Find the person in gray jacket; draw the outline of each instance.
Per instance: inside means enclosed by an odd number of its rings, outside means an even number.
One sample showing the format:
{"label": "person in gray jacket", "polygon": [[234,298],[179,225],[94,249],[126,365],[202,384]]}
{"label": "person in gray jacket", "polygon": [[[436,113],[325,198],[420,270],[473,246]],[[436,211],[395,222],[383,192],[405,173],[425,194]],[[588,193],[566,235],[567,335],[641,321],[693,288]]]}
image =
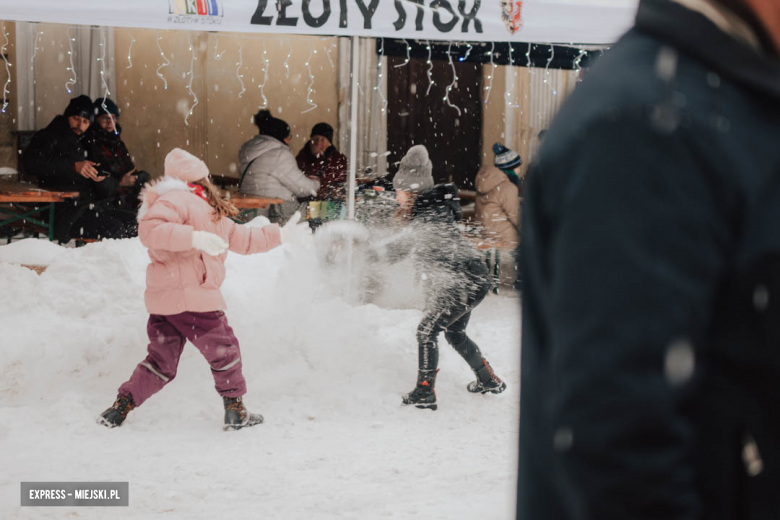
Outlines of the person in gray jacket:
{"label": "person in gray jacket", "polygon": [[300,208],[301,204],[298,199],[316,195],[320,184],[318,180],[306,177],[297,166],[296,160],[288,146],[290,138],[290,126],[284,121],[272,116],[269,110],[261,110],[254,117],[254,122],[259,130],[259,135],[246,142],[239,151],[240,173],[239,192],[284,199],[284,203],[269,206],[268,217],[270,221],[283,224]]}

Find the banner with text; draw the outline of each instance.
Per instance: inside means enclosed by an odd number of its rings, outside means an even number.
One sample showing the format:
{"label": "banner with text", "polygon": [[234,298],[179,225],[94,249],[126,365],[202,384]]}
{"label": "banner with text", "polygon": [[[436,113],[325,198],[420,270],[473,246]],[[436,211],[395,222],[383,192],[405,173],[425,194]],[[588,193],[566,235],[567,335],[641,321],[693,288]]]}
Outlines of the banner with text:
{"label": "banner with text", "polygon": [[122,27],[216,31],[401,38],[425,40],[476,41],[513,41],[553,43],[613,44],[621,34],[631,27],[637,6],[637,0],[111,0],[81,0],[77,2],[65,2],[61,0],[37,0],[33,2],[20,2],[16,0],[0,0],[0,18],[8,20]]}

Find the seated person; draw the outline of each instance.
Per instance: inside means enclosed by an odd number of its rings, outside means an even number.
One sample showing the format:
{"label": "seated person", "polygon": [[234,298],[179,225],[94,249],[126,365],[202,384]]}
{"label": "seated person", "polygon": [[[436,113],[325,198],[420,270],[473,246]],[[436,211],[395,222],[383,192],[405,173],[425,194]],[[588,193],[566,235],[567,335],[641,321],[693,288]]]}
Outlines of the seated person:
{"label": "seated person", "polygon": [[269,110],[261,110],[254,117],[254,122],[259,130],[259,134],[244,144],[239,151],[240,192],[262,196],[285,199],[285,203],[271,205],[268,210],[268,217],[271,222],[283,224],[301,207],[300,198],[315,196],[320,186],[320,182],[306,177],[299,169],[288,146],[291,134],[289,124],[272,116]]}
{"label": "seated person", "polygon": [[319,217],[335,218],[340,209],[341,204],[332,201],[345,201],[345,186],[347,178],[347,158],[332,145],[334,130],[329,124],[322,122],[312,127],[311,138],[299,152],[296,158],[297,164],[306,176],[320,181],[320,187],[315,197],[316,201],[329,201],[324,211],[320,213]]}
{"label": "seated person", "polygon": [[100,203],[106,198],[106,194],[115,192],[118,181],[107,175],[102,175],[97,164],[87,159],[87,153],[84,147],[84,136],[94,117],[93,104],[89,97],[82,95],[70,100],[63,115],[56,116],[48,126],[34,135],[22,158],[26,171],[37,176],[40,187],[48,189],[79,192],[79,197],[72,202],[57,204],[55,208],[54,236],[59,241],[66,242],[73,238],[125,238],[137,235],[137,225],[134,213]]}
{"label": "seated person", "polygon": [[[139,204],[138,196],[143,185],[150,181],[150,176],[147,172],[137,170],[121,137],[122,128],[119,124],[119,111],[117,105],[109,98],[99,98],[94,103],[95,120],[85,134],[84,139],[84,145],[87,151],[89,160],[99,165],[96,169],[110,174],[109,179],[100,184],[103,190],[115,189],[112,193],[104,192],[105,196],[119,207],[130,210],[136,210]],[[110,182],[110,178],[117,182]]]}
{"label": "seated person", "polygon": [[522,163],[520,155],[496,142],[493,148],[495,156],[493,165],[486,165],[481,168],[476,177],[475,184],[476,189],[475,218],[481,225],[488,239],[496,242],[499,247],[499,257],[500,261],[499,278],[500,284],[513,285],[518,277],[518,267],[513,252],[518,248],[520,239],[520,208],[519,191],[520,179],[516,173]]}

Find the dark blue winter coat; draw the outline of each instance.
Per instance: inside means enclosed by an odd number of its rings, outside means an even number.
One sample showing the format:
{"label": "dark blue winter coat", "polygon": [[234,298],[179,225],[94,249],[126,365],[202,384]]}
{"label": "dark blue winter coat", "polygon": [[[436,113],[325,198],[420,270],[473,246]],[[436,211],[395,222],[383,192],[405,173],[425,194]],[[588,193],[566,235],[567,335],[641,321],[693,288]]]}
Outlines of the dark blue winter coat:
{"label": "dark blue winter coat", "polygon": [[578,86],[550,129],[537,161],[529,171],[523,211],[523,326],[518,519],[527,520],[719,520],[780,518],[780,59],[737,42],[703,16],[666,0],[641,0],[636,27],[611,49]]}

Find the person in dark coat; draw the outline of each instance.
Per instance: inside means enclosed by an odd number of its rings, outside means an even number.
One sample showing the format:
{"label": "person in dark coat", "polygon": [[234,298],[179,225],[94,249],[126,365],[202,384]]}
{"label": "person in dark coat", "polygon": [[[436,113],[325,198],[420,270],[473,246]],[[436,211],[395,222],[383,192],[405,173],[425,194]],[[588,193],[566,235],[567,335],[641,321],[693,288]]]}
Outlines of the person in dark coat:
{"label": "person in dark coat", "polygon": [[780,3],[755,0],[641,0],[635,26],[600,60],[558,114],[529,173],[522,218],[523,325],[520,442],[517,518],[524,520],[737,520],[777,519],[780,511],[780,202]]}
{"label": "person in dark coat", "polygon": [[326,123],[322,122],[315,125],[312,129],[310,139],[299,152],[296,157],[297,165],[307,177],[319,179],[320,185],[316,196],[316,200],[338,200],[343,201],[345,197],[345,185],[347,177],[347,158],[332,145],[334,131],[333,127]]}
{"label": "person in dark coat", "polygon": [[89,160],[98,164],[100,171],[109,173],[109,179],[102,183],[102,188],[114,188],[113,192],[104,194],[120,208],[131,210],[136,210],[139,205],[138,196],[143,185],[150,181],[152,176],[147,172],[136,168],[125,144],[121,138],[122,129],[119,123],[120,114],[117,106],[114,101],[109,98],[98,98],[93,104],[95,120],[85,134],[84,138]]}
{"label": "person in dark coat", "polygon": [[[435,384],[438,371],[438,337],[443,331],[446,340],[469,365],[477,379],[466,386],[471,393],[496,394],[505,391],[506,385],[495,373],[476,343],[465,333],[473,309],[483,301],[492,285],[487,267],[474,245],[465,239],[455,224],[462,216],[458,196],[458,188],[453,184],[430,186],[424,177],[404,177],[403,172],[401,180],[396,174],[396,183],[408,190],[406,199],[410,203],[409,218],[402,230],[386,238],[375,241],[371,246],[377,261],[396,262],[407,257],[411,258],[424,289],[425,307],[417,332],[418,354],[418,376],[415,388],[404,396],[401,403],[423,409],[437,410]],[[405,183],[405,179],[414,179],[412,184]]]}
{"label": "person in dark coat", "polygon": [[54,235],[57,240],[64,242],[77,237],[94,239],[131,237],[138,233],[134,213],[113,208],[101,202],[116,191],[118,182],[109,175],[104,175],[98,163],[88,160],[83,137],[94,117],[93,105],[89,97],[82,95],[71,100],[63,115],[55,117],[49,125],[34,135],[22,158],[26,171],[37,176],[41,188],[69,191],[78,191],[79,195],[77,199],[56,205]]}

